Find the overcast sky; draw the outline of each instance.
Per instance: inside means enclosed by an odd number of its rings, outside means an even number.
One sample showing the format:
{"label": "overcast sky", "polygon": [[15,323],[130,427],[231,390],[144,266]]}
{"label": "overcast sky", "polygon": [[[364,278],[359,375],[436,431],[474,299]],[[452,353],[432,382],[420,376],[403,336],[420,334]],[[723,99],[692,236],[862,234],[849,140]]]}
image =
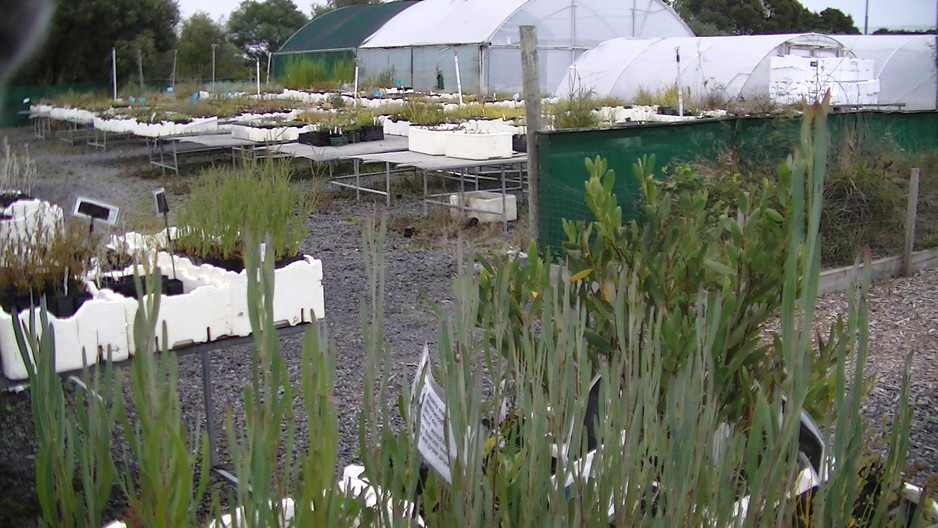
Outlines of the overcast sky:
{"label": "overcast sky", "polygon": [[[923,29],[935,27],[936,17],[936,4],[938,0],[869,0],[869,32],[881,27],[897,29]],[[182,18],[187,17],[197,11],[207,12],[214,20],[225,17],[239,5],[240,0],[178,0]],[[812,11],[819,12],[828,7],[837,8],[852,16],[857,27],[863,32],[865,4],[867,0],[801,0],[802,4]],[[313,0],[293,0],[299,9],[310,16]]]}

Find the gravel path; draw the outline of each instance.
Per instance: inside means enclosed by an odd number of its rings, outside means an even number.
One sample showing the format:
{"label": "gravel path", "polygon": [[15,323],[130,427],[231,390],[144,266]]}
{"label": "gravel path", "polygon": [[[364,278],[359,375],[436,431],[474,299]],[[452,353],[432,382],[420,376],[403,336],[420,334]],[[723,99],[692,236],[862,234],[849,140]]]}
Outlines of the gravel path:
{"label": "gravel path", "polygon": [[[912,353],[913,361],[911,396],[915,412],[909,461],[925,469],[914,479],[921,482],[926,474],[938,474],[938,368],[938,271],[930,271],[908,278],[886,281],[875,286],[870,296],[871,346],[869,371],[877,377],[864,411],[875,424],[893,415],[905,357]],[[362,261],[360,224],[377,206],[340,197],[325,205],[310,220],[311,233],[301,249],[323,260],[327,328],[337,351],[336,395],[341,439],[339,464],[353,463],[358,449],[358,413],[361,405],[364,359],[359,309],[368,288]],[[145,147],[124,145],[101,153],[54,142],[39,142],[30,147],[40,167],[40,177],[33,194],[70,208],[76,195],[86,195],[119,205],[133,224],[146,223],[152,209],[150,190],[165,185],[174,204],[180,203],[195,170],[184,169],[182,177],[161,177],[159,170],[147,167]],[[425,342],[434,347],[438,321],[425,300],[446,305],[457,263],[451,249],[429,249],[393,231],[388,236],[385,256],[387,283],[385,303],[387,341],[391,350],[395,380],[409,376]],[[35,443],[29,408],[29,392],[0,395],[0,481],[0,525],[18,526],[37,509],[32,485]],[[249,347],[243,346],[218,350],[210,355],[218,430],[225,407],[240,402],[243,386],[250,380]],[[192,423],[202,423],[204,414],[199,356],[181,356],[179,389],[185,413]],[[299,373],[300,337],[282,339],[282,350],[292,377]],[[831,319],[847,305],[841,293],[822,297],[818,311],[822,320]],[[419,214],[419,203],[398,200],[388,213],[392,216]],[[3,130],[15,145],[29,139],[28,130]]]}

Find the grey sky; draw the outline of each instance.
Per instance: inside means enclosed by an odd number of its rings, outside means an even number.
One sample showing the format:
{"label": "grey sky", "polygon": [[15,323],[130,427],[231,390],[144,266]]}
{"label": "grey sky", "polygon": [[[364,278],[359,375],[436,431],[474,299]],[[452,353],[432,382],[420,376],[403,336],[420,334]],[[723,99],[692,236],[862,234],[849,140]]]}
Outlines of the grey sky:
{"label": "grey sky", "polygon": [[[935,27],[937,0],[869,0],[869,32],[881,27],[887,27],[895,29],[923,29]],[[227,15],[238,7],[240,0],[179,0],[181,15],[185,18],[197,11],[205,11],[215,20]],[[857,27],[863,31],[865,0],[800,0],[810,10],[818,12],[828,7],[837,8],[852,16]],[[309,16],[313,0],[293,0],[299,8]]]}

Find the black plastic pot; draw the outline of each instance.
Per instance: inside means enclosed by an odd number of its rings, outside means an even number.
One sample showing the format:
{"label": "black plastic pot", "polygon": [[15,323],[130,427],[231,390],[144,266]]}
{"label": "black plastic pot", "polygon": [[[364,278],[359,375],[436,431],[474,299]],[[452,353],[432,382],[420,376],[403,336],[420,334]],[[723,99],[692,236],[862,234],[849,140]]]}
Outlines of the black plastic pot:
{"label": "black plastic pot", "polygon": [[4,209],[13,203],[22,200],[30,200],[32,197],[26,194],[22,193],[18,191],[7,191],[5,192],[0,192],[0,209]]}
{"label": "black plastic pot", "polygon": [[[192,256],[187,257],[196,265],[207,264],[237,273],[239,273],[244,270],[244,260],[240,257],[234,257],[225,259],[214,257],[202,259]],[[304,255],[300,254],[294,256],[282,257],[274,263],[277,270],[294,262],[300,261],[304,259]]]}
{"label": "black plastic pot", "polygon": [[[91,298],[91,293],[83,292],[71,292],[67,294],[59,294],[45,295],[48,312],[61,319],[73,316],[85,301]],[[23,312],[34,306],[39,306],[39,300],[41,296],[18,295],[9,290],[4,290],[0,295],[0,307],[8,313]]]}
{"label": "black plastic pot", "polygon": [[362,141],[362,133],[360,129],[353,129],[345,131],[345,135],[347,139],[347,143],[351,144],[358,143]]}
{"label": "black plastic pot", "polygon": [[514,134],[512,137],[512,149],[516,152],[527,152],[527,147],[526,134]]}
{"label": "black plastic pot", "polygon": [[[126,297],[137,298],[137,292],[133,275],[126,275],[121,277],[105,279],[102,282],[102,286]],[[164,295],[179,295],[184,293],[183,282],[178,279],[170,279],[163,274],[161,284],[161,293]],[[144,279],[142,283],[145,290],[146,283]]]}
{"label": "black plastic pot", "polygon": [[361,142],[375,141],[379,141],[384,139],[384,133],[383,126],[379,125],[369,125],[361,127]]}
{"label": "black plastic pot", "polygon": [[333,134],[335,135],[330,135],[329,140],[331,146],[342,146],[348,144],[348,137],[344,134]]}
{"label": "black plastic pot", "polygon": [[330,133],[327,131],[310,131],[310,132],[299,133],[298,140],[299,143],[313,146],[322,147],[330,145]]}

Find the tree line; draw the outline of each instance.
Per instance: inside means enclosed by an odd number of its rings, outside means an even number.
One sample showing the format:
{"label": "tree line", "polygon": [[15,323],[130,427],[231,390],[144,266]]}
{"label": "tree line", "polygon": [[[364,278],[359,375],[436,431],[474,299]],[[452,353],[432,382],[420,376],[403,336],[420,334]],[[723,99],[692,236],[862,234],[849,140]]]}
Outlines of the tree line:
{"label": "tree line", "polygon": [[177,81],[206,81],[212,77],[213,51],[216,79],[248,79],[255,70],[254,61],[259,58],[266,69],[268,52],[275,51],[297,30],[309,21],[308,17],[292,0],[245,0],[223,21],[216,21],[203,11],[181,20],[177,0],[57,0],[44,44],[20,68],[10,84],[25,85],[44,85],[111,81],[112,49],[116,57],[118,82],[122,85],[137,83],[141,76],[148,81],[171,81],[174,73]]}
{"label": "tree line", "polygon": [[[116,55],[118,77],[122,85],[143,79],[169,81],[175,75],[175,81],[206,81],[212,77],[213,51],[215,79],[250,79],[257,59],[266,69],[269,52],[275,51],[310,19],[292,0],[245,0],[223,21],[217,21],[201,11],[181,21],[177,0],[58,0],[44,45],[20,69],[11,83],[20,85],[101,82],[111,80],[112,48]],[[838,34],[859,34],[851,16],[831,7],[818,13],[808,10],[797,0],[667,0],[697,35],[736,35],[811,32]],[[381,0],[327,0],[323,5],[315,1],[310,8],[313,16],[353,4],[380,3]]]}

